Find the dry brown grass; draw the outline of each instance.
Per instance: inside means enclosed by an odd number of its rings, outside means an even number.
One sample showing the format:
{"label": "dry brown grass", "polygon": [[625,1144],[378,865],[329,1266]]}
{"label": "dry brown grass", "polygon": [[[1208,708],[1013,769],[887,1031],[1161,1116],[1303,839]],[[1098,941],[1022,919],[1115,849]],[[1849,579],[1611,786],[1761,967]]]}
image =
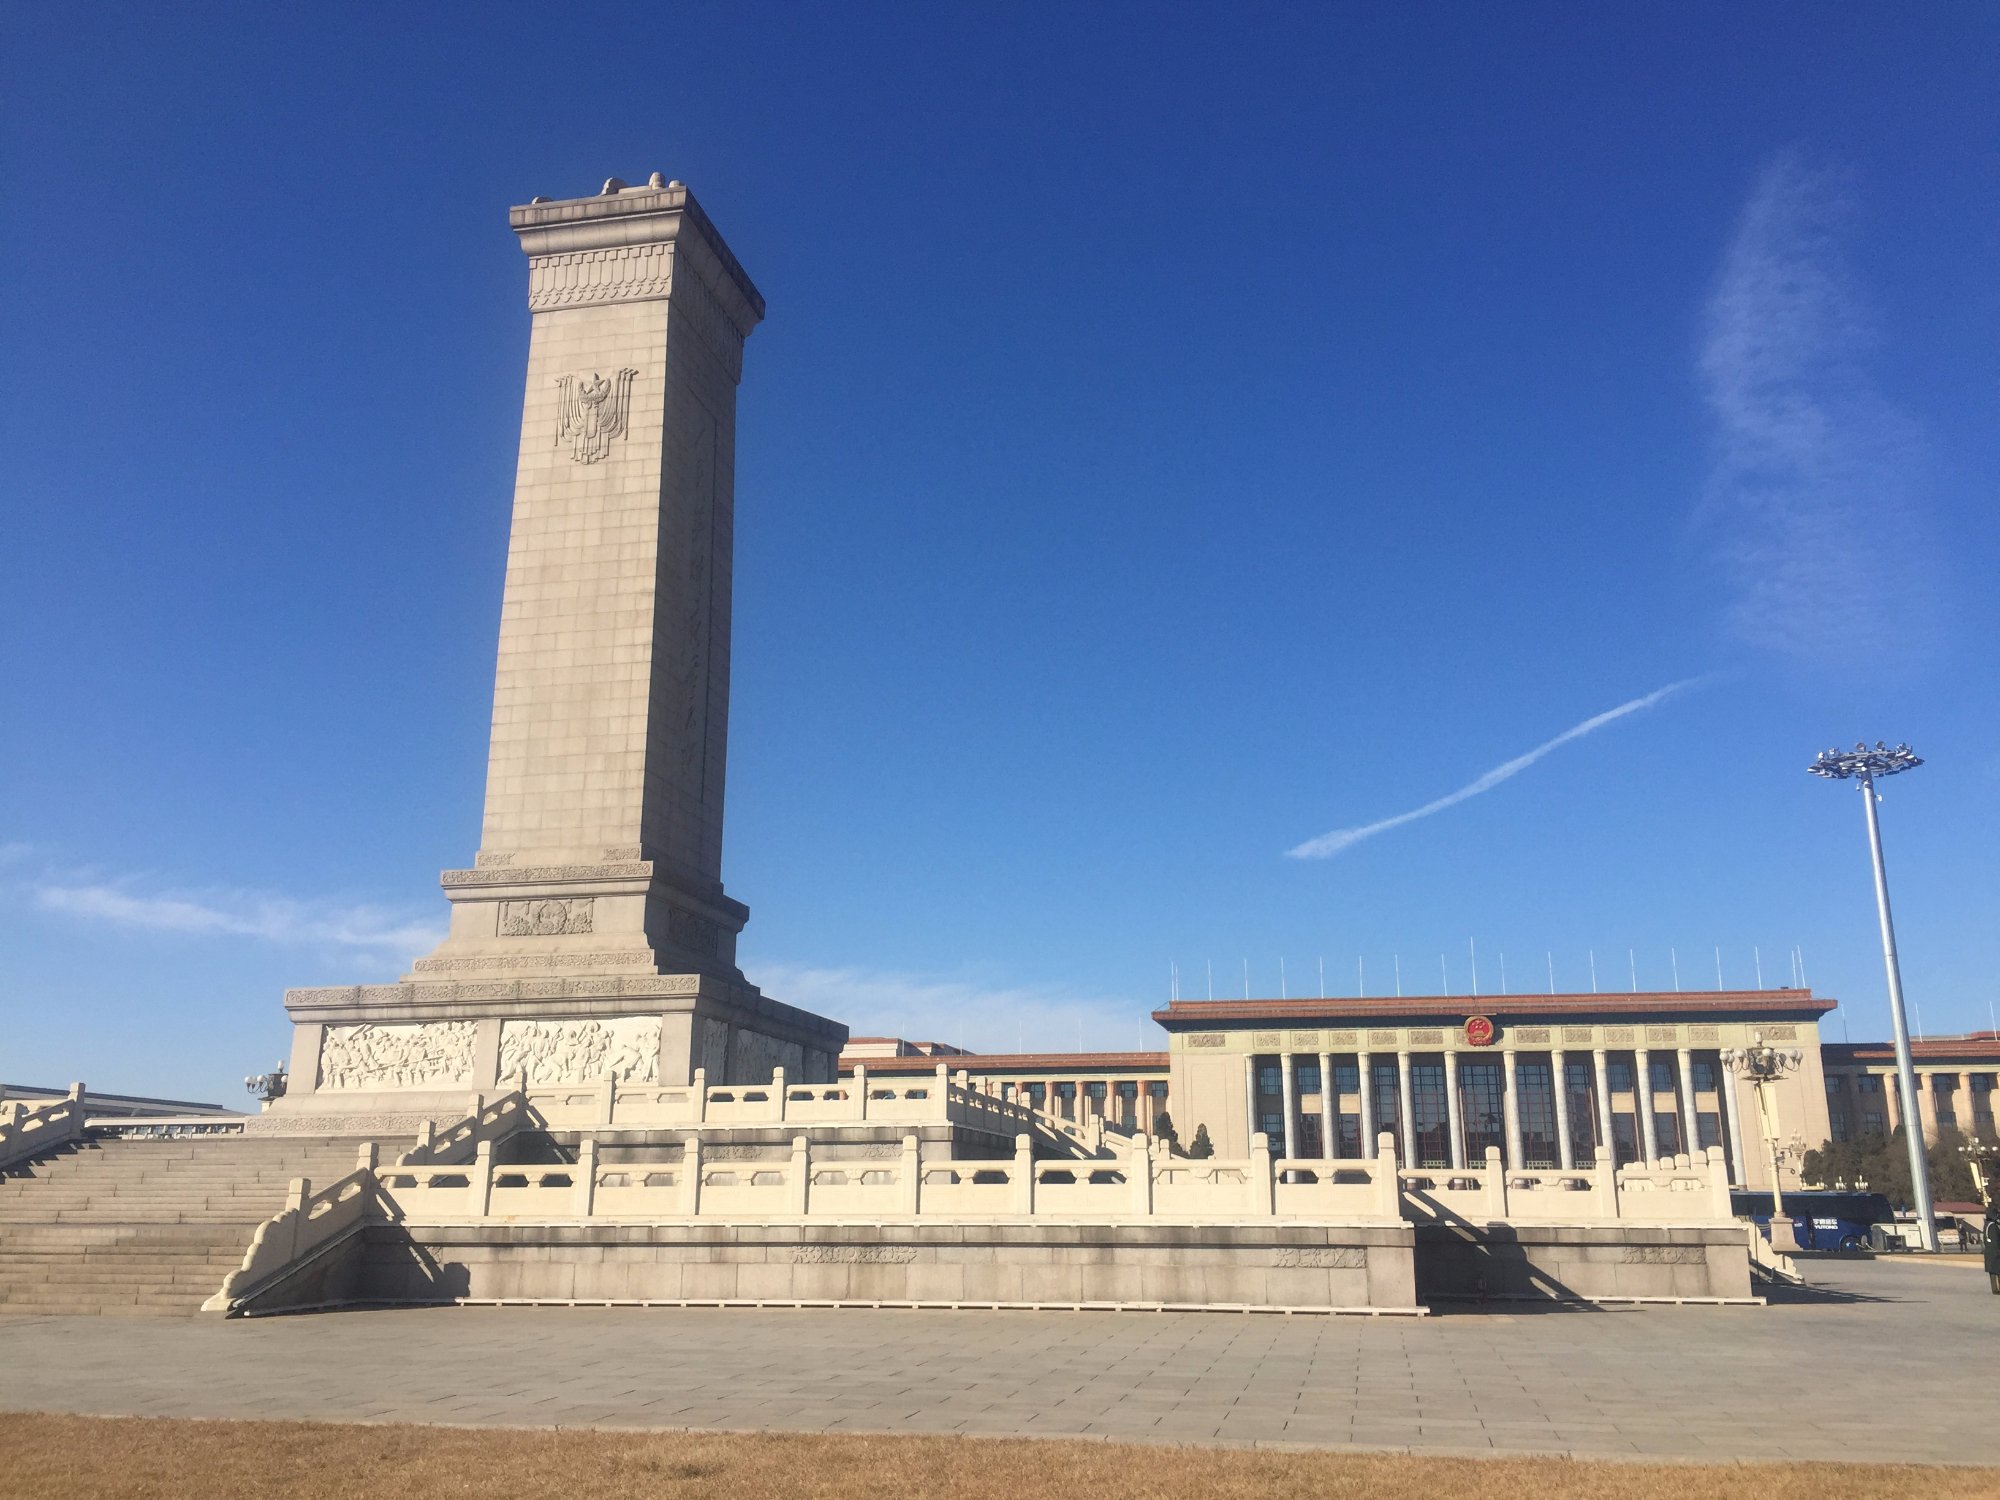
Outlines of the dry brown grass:
{"label": "dry brown grass", "polygon": [[1840,1464],[1678,1465],[1531,1459],[1464,1459],[970,1438],[485,1429],[0,1414],[0,1497],[144,1497],[148,1500],[281,1496],[307,1500],[379,1500],[454,1495],[625,1500],[629,1497],[773,1496],[840,1500],[908,1496],[971,1500],[1029,1500],[1042,1495],[1270,1500],[1352,1496],[1359,1500],[1476,1495],[1482,1500],[1689,1500],[1698,1496],[1755,1494],[1759,1500],[1824,1500],[1828,1495],[1923,1496],[1928,1500],[1990,1500],[2000,1489],[1996,1471]]}

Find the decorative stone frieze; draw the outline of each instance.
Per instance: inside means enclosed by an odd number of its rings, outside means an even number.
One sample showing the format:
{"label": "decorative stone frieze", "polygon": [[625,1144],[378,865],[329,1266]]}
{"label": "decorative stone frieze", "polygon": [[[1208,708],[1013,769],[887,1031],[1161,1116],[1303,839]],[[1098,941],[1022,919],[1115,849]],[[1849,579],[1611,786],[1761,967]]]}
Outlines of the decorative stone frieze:
{"label": "decorative stone frieze", "polygon": [[648,1084],[657,1082],[662,1021],[656,1015],[572,1020],[508,1020],[502,1024],[499,1057],[501,1078],[517,1078],[525,1069],[530,1085],[596,1082],[613,1075],[621,1082]]}
{"label": "decorative stone frieze", "polygon": [[500,903],[499,930],[501,936],[548,936],[591,933],[593,924],[593,902],[591,898],[514,900]]}
{"label": "decorative stone frieze", "polygon": [[476,1021],[444,1021],[404,1024],[329,1025],[322,1040],[317,1085],[322,1090],[356,1090],[437,1087],[467,1084],[472,1078]]}

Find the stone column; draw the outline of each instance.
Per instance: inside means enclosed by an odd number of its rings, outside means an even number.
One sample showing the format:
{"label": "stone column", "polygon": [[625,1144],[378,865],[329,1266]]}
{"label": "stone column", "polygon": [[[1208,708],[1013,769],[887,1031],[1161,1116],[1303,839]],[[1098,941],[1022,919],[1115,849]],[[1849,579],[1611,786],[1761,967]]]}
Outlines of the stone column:
{"label": "stone column", "polygon": [[1416,1149],[1411,1071],[1411,1055],[1407,1050],[1399,1049],[1397,1056],[1399,1080],[1399,1123],[1404,1165],[1409,1168],[1419,1165]]}
{"label": "stone column", "polygon": [[1560,1168],[1566,1171],[1575,1169],[1574,1154],[1570,1125],[1565,1053],[1559,1050],[1550,1053],[1550,1060],[1556,1127],[1558,1138],[1558,1161]]}
{"label": "stone column", "polygon": [[1503,1093],[1503,1114],[1509,1167],[1518,1171],[1526,1167],[1518,1095],[1517,1054],[1513,1048],[1503,1049],[1504,1086]]}
{"label": "stone column", "polygon": [[1448,1050],[1442,1054],[1444,1067],[1451,1167],[1455,1170],[1465,1170],[1465,1157],[1458,1075],[1458,1054]]}
{"label": "stone column", "polygon": [[1722,1097],[1733,1182],[1738,1185],[1748,1185],[1748,1176],[1745,1167],[1737,1098],[1737,1082],[1734,1074],[1722,1066],[1718,1055],[1718,1090]]}
{"label": "stone column", "polygon": [[1634,1051],[1634,1089],[1641,1126],[1641,1144],[1645,1162],[1650,1165],[1659,1159],[1659,1149],[1650,1074],[1650,1053],[1646,1048]]}
{"label": "stone column", "polygon": [[1606,1049],[1599,1047],[1592,1050],[1597,1101],[1598,1141],[1594,1154],[1594,1163],[1599,1166],[1616,1167],[1616,1148],[1614,1126],[1614,1114],[1608,1080],[1608,1059]]}
{"label": "stone column", "polygon": [[1321,1087],[1322,1113],[1322,1157],[1331,1161],[1339,1155],[1337,1140],[1338,1102],[1332,1087],[1331,1055],[1322,1051],[1317,1057]]}
{"label": "stone column", "polygon": [[1281,1085],[1284,1111],[1282,1144],[1284,1158],[1291,1159],[1296,1157],[1296,1119],[1298,1111],[1298,1101],[1295,1095],[1295,1073],[1293,1055],[1287,1051],[1281,1054]]}
{"label": "stone column", "polygon": [[1893,1135],[1894,1131],[1900,1127],[1902,1102],[1895,1072],[1881,1075],[1886,1127],[1889,1134]]}
{"label": "stone column", "polygon": [[1376,1134],[1375,1125],[1371,1054],[1364,1051],[1356,1054],[1359,1091],[1360,1149],[1363,1156],[1368,1155],[1373,1148]]}
{"label": "stone column", "polygon": [[1257,1100],[1256,1055],[1252,1053],[1245,1055],[1246,1100],[1247,1128],[1245,1154],[1258,1133]]}
{"label": "stone column", "polygon": [[1691,1159],[1697,1157],[1701,1149],[1696,1095],[1693,1080],[1691,1050],[1684,1047],[1677,1050],[1677,1062],[1683,1118],[1684,1151]]}

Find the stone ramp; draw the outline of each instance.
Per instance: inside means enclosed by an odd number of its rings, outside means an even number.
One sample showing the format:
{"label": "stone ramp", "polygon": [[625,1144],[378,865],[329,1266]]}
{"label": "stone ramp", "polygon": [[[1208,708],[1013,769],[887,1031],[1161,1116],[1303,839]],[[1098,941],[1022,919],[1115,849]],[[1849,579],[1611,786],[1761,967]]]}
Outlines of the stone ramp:
{"label": "stone ramp", "polygon": [[91,1139],[11,1170],[0,1182],[0,1313],[44,1313],[191,1316],[241,1262],[257,1225],[283,1208],[289,1181],[302,1176],[321,1186],[353,1172],[362,1140],[350,1137],[265,1138],[216,1136],[178,1139]]}

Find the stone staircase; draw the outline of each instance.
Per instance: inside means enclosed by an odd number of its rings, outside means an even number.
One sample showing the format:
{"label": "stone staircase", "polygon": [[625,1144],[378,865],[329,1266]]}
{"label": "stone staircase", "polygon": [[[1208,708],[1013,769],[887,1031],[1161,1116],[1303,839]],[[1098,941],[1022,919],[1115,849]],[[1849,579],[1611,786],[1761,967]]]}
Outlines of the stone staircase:
{"label": "stone staircase", "polygon": [[88,1139],[0,1175],[0,1315],[41,1314],[192,1315],[241,1261],[257,1225],[283,1208],[289,1181],[302,1176],[323,1187],[354,1171],[361,1140],[352,1138],[214,1136],[178,1139]]}

